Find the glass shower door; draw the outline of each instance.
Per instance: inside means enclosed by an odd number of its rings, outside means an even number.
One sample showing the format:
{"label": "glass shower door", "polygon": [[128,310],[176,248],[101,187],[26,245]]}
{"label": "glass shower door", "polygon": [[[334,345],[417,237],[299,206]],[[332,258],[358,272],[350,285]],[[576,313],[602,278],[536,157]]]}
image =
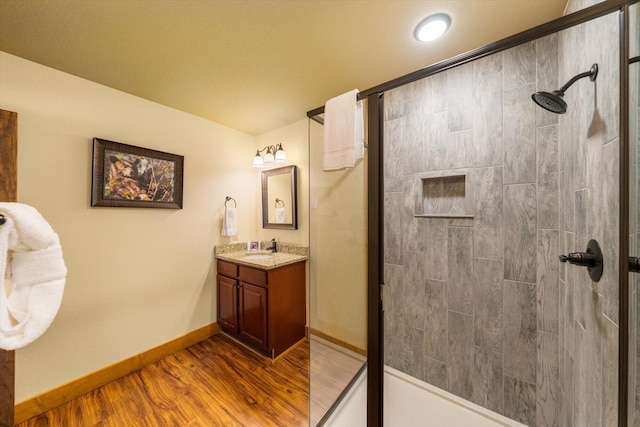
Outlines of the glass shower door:
{"label": "glass shower door", "polygon": [[[309,263],[310,279],[309,317],[310,367],[310,425],[357,425],[346,421],[334,421],[338,418],[350,417],[354,414],[340,414],[340,405],[350,393],[358,393],[361,400],[366,382],[364,375],[367,340],[366,290],[367,266],[367,224],[366,157],[356,162],[355,167],[336,171],[322,171],[323,147],[323,126],[315,121],[309,120],[310,162],[310,259]],[[356,405],[347,410],[358,410]]]}

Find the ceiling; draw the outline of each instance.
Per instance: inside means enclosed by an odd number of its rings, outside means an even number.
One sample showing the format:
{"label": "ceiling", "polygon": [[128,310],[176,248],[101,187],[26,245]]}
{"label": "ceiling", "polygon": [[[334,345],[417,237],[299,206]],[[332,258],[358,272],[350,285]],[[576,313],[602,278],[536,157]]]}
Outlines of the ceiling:
{"label": "ceiling", "polygon": [[[0,50],[255,135],[292,123],[305,117],[306,112],[322,105],[329,99],[354,88],[364,90],[475,48],[480,47],[561,16],[567,0],[100,0],[0,0]],[[446,12],[452,17],[452,27],[439,41],[420,44],[412,38],[413,27],[422,19],[435,12]]]}

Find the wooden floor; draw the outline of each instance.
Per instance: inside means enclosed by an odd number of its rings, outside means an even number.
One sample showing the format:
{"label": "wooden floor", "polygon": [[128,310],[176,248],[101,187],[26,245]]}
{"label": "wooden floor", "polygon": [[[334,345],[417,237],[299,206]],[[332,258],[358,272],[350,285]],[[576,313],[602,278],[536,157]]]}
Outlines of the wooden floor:
{"label": "wooden floor", "polygon": [[50,411],[19,425],[19,427],[61,426],[68,427],[116,426],[158,426],[255,427],[284,426],[289,427],[308,426],[308,378],[309,346],[307,341],[301,342],[274,362],[249,351],[221,333],[212,337]]}
{"label": "wooden floor", "polygon": [[324,416],[358,372],[366,361],[366,357],[314,335],[310,335],[310,415],[311,425],[315,426]]}

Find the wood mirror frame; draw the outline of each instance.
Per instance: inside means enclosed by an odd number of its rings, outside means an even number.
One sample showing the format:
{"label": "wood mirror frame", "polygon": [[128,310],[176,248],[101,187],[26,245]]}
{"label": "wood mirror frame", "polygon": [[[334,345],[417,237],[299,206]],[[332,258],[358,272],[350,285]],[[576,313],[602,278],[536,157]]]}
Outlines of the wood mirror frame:
{"label": "wood mirror frame", "polygon": [[[293,230],[298,228],[297,217],[297,169],[295,165],[262,171],[261,173],[262,191],[262,206],[263,228],[276,229],[289,229]],[[284,208],[284,217],[283,222],[277,221],[276,216],[276,207]]]}

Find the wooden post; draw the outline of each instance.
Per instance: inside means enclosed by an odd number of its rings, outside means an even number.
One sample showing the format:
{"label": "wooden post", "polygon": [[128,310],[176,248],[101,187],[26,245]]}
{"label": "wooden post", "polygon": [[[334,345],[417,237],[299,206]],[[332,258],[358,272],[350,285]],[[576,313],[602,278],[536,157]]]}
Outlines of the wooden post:
{"label": "wooden post", "polygon": [[[0,110],[0,201],[8,201],[13,202],[17,201],[17,113],[4,110]],[[0,427],[14,427],[15,387],[15,351],[5,351],[0,349]]]}

